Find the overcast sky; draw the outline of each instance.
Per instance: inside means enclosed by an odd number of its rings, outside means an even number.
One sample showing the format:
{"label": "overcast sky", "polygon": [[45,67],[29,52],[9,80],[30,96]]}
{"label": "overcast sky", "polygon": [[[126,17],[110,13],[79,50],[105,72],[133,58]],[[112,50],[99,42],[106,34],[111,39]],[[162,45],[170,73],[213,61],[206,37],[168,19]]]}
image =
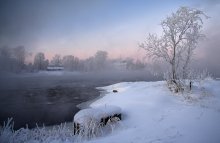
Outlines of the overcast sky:
{"label": "overcast sky", "polygon": [[154,33],[160,33],[161,31],[160,22],[172,12],[174,12],[181,6],[187,6],[203,10],[210,17],[204,24],[204,32],[207,36],[207,39],[200,44],[200,49],[198,48],[199,54],[196,56],[200,58],[216,56],[209,61],[210,62],[220,60],[219,56],[220,52],[219,48],[220,34],[220,4],[218,0],[162,0],[92,0],[0,0],[0,46],[6,45],[12,47],[23,45],[31,52],[44,52],[48,58],[56,54],[67,55],[71,54],[81,58],[85,58],[94,54],[98,50],[105,50],[109,52],[109,56],[114,58],[131,56],[140,58],[143,53],[138,47],[138,43],[143,41],[149,32]]}

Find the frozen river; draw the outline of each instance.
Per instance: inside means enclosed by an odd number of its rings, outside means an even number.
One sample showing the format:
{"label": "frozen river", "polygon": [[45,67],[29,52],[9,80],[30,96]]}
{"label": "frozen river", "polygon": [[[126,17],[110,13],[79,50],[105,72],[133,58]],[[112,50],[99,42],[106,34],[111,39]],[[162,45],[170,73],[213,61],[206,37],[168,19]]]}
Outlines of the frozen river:
{"label": "frozen river", "polygon": [[50,125],[59,124],[63,122],[72,121],[74,114],[79,110],[76,106],[81,103],[95,98],[99,96],[99,92],[95,87],[103,86],[119,82],[128,81],[147,81],[156,80],[160,79],[150,76],[144,72],[137,71],[135,72],[124,72],[110,73],[106,72],[102,73],[79,73],[57,72],[48,73],[48,72],[29,74],[11,75],[7,75],[1,74],[0,79],[0,120],[1,124],[9,117],[13,117],[15,124],[15,129],[26,126],[27,123],[29,128],[36,127],[36,122],[40,127],[43,123],[45,126]]}

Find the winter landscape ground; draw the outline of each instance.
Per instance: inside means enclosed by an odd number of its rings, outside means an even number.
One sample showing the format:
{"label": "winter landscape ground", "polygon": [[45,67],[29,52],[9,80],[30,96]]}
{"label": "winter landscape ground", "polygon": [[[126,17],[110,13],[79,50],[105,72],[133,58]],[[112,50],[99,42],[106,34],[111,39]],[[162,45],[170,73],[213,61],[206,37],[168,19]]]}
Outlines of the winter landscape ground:
{"label": "winter landscape ground", "polygon": [[[59,142],[63,142],[67,143],[72,142],[86,142],[97,143],[110,142],[108,143],[117,142],[130,143],[134,142],[147,143],[169,143],[173,142],[184,143],[205,143],[209,142],[216,143],[220,142],[220,138],[219,134],[220,130],[220,126],[219,122],[220,118],[220,95],[219,97],[220,89],[220,80],[207,79],[201,82],[194,83],[193,90],[190,92],[182,94],[182,93],[175,94],[169,91],[165,82],[166,81],[148,82],[124,82],[98,88],[108,91],[108,94],[94,102],[90,106],[92,108],[105,105],[115,105],[121,107],[123,116],[122,120],[118,123],[108,132],[99,136],[88,139],[79,138],[77,135],[73,135],[73,125],[71,122],[64,125],[57,126],[52,129],[52,127],[48,128],[22,129],[16,131],[12,131],[9,125],[1,129],[1,136],[0,138],[1,142],[32,142],[36,143],[41,142],[51,142],[55,143]],[[113,88],[119,91],[116,93],[112,92]]]}

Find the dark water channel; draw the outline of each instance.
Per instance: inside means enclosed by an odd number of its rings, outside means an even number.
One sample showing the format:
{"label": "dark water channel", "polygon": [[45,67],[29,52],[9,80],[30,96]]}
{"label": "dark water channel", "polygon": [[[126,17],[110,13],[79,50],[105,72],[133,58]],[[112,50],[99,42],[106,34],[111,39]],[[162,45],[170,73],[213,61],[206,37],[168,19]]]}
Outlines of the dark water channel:
{"label": "dark water channel", "polygon": [[65,122],[72,121],[75,113],[80,110],[76,106],[81,103],[86,101],[91,100],[99,96],[100,92],[95,88],[97,87],[104,86],[119,82],[126,81],[141,81],[158,80],[154,77],[150,77],[143,73],[142,74],[138,73],[133,75],[127,75],[123,73],[117,75],[111,76],[108,74],[97,74],[93,73],[75,74],[59,73],[61,74],[54,74],[50,75],[44,74],[36,74],[14,75],[0,76],[0,120],[1,126],[6,119],[12,116],[14,123],[14,128],[17,129],[25,127],[27,123],[29,128],[32,128],[36,126],[36,122],[39,126],[46,125],[44,126],[59,124]]}

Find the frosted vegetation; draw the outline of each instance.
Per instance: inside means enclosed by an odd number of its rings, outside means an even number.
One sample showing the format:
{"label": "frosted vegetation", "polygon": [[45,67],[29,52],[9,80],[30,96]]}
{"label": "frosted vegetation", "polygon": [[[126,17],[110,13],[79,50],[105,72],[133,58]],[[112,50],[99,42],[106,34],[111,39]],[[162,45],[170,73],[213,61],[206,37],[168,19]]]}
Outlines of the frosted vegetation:
{"label": "frosted vegetation", "polygon": [[87,121],[85,126],[82,126],[80,131],[75,135],[74,134],[73,123],[65,123],[60,125],[48,127],[40,127],[36,126],[36,128],[30,129],[28,127],[24,128],[20,128],[19,130],[14,130],[13,127],[13,121],[11,117],[9,120],[4,123],[3,127],[0,128],[0,142],[3,143],[56,143],[64,143],[81,142],[90,141],[88,140],[94,139],[98,137],[102,137],[107,135],[111,133],[113,133],[113,131],[122,127],[121,122],[114,120],[108,121],[108,123],[104,126],[95,120],[91,119],[88,123]]}
{"label": "frosted vegetation", "polygon": [[[181,7],[174,13],[173,13],[161,22],[161,26],[163,30],[161,37],[154,34],[149,34],[145,43],[140,44],[140,47],[144,49],[149,57],[155,59],[159,58],[168,64],[169,68],[165,74],[165,78],[168,84],[173,91],[178,92],[184,90],[185,86],[188,86],[184,80],[190,80],[196,78],[190,65],[192,61],[193,55],[196,48],[200,39],[204,38],[204,35],[202,33],[203,21],[203,17],[208,18],[203,11],[196,9],[185,7]],[[188,83],[192,84],[191,82]]]}
{"label": "frosted vegetation", "polygon": [[71,129],[64,124],[62,124],[59,126],[53,127],[52,129],[44,128],[46,127],[41,128],[37,127],[33,129],[23,128],[22,128],[18,130],[13,130],[13,123],[12,119],[8,119],[8,120],[1,129],[1,133],[0,140],[1,143],[21,143],[28,142],[32,143],[45,142],[45,143],[52,142],[58,142],[73,141],[73,134]]}

